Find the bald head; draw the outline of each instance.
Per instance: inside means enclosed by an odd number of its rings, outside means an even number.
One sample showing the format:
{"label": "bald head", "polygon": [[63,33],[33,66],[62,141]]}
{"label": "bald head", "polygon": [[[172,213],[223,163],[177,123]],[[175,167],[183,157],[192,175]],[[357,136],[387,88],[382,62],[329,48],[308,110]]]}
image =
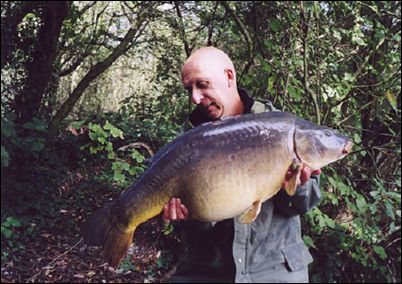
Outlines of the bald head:
{"label": "bald head", "polygon": [[186,68],[198,68],[207,69],[211,72],[216,73],[223,75],[225,73],[229,70],[231,71],[234,77],[236,83],[236,77],[234,65],[228,55],[220,49],[211,46],[209,47],[204,47],[197,50],[188,58],[183,66],[182,71],[182,75]]}
{"label": "bald head", "polygon": [[221,50],[214,47],[205,47],[197,50],[188,58],[182,68],[181,74],[184,87],[190,94],[193,102],[213,120],[223,117],[242,113],[243,108],[237,88],[235,71],[234,66],[228,55]]}

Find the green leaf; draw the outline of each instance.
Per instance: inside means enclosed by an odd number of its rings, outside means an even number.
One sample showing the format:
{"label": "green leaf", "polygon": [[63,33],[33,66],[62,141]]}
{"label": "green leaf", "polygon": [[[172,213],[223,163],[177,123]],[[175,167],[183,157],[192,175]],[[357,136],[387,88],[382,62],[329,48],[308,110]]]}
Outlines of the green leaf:
{"label": "green leaf", "polygon": [[311,247],[317,249],[317,248],[314,243],[314,242],[311,237],[307,236],[303,236],[304,243],[308,246],[306,247]]}
{"label": "green leaf", "polygon": [[3,120],[2,118],[1,123],[1,134],[7,137],[15,137],[16,135],[15,127],[13,122],[7,120]]}
{"label": "green leaf", "polygon": [[45,131],[46,127],[46,125],[44,121],[42,120],[36,119],[38,118],[33,118],[34,126],[35,124],[35,129],[39,131]]}
{"label": "green leaf", "polygon": [[90,139],[93,141],[95,141],[97,137],[97,136],[94,132],[90,132],[89,135]]}
{"label": "green leaf", "polygon": [[273,93],[273,88],[276,78],[272,76],[271,76],[268,78],[267,91],[269,94],[273,94],[274,92]]}
{"label": "green leaf", "polygon": [[[92,129],[92,133],[96,134],[95,135],[95,139],[90,138],[93,140],[96,140],[98,136],[99,137],[108,137],[108,136],[107,132],[104,131],[100,125],[91,123],[88,126],[91,131]],[[91,135],[91,132],[90,133]]]}
{"label": "green leaf", "polygon": [[377,255],[383,260],[385,260],[387,257],[387,255],[383,247],[378,246],[374,246],[373,250],[374,250]]}
{"label": "green leaf", "polygon": [[105,148],[108,152],[112,152],[113,150],[113,144],[111,142],[107,142],[106,148]]}
{"label": "green leaf", "polygon": [[357,144],[361,143],[361,137],[358,133],[354,133],[354,137],[353,135],[354,139],[353,138],[354,142],[355,143],[359,143]]}
{"label": "green leaf", "polygon": [[130,167],[129,170],[129,174],[133,176],[137,174],[137,167]]}
{"label": "green leaf", "polygon": [[393,109],[397,112],[397,100],[396,98],[391,91],[387,90],[385,93],[385,95],[387,98],[389,102]]}
{"label": "green leaf", "polygon": [[130,167],[130,165],[128,163],[124,162],[122,164],[122,169],[127,170],[125,171],[129,171]]}
{"label": "green leaf", "polygon": [[46,128],[44,121],[40,120],[34,117],[32,122],[28,122],[23,125],[23,127],[27,129],[31,129],[39,131],[44,131]]}
{"label": "green leaf", "polygon": [[85,120],[81,120],[79,121],[75,121],[70,124],[71,127],[75,129],[78,129],[84,124]]}
{"label": "green leaf", "polygon": [[264,71],[265,72],[270,73],[272,72],[272,68],[270,64],[266,62],[268,61],[264,60],[261,62],[261,66]]}
{"label": "green leaf", "polygon": [[107,154],[108,158],[108,159],[112,160],[116,157],[115,156],[114,152],[108,152],[108,156]]}
{"label": "green leaf", "polygon": [[280,21],[275,19],[276,20],[274,20],[269,23],[269,27],[273,30],[271,31],[278,32],[281,28],[281,23]]}
{"label": "green leaf", "polygon": [[123,131],[117,128],[112,125],[111,125],[107,120],[103,128],[106,130],[109,130],[110,132],[114,138],[121,137],[119,138],[124,139],[123,135]]}
{"label": "green leaf", "polygon": [[121,169],[120,164],[120,162],[113,162],[112,165],[112,170]]}
{"label": "green leaf", "polygon": [[132,153],[132,158],[135,159],[138,163],[142,163],[145,159],[145,157],[138,151],[134,149]]}
{"label": "green leaf", "polygon": [[354,78],[353,74],[349,73],[346,72],[344,75],[344,80],[349,82],[353,82],[355,78]]}
{"label": "green leaf", "polygon": [[393,220],[395,220],[394,209],[392,203],[387,200],[385,202],[386,211],[386,215],[392,219]]}
{"label": "green leaf", "polygon": [[34,141],[32,145],[31,144],[31,149],[34,151],[39,152],[44,148],[44,144],[39,141]]}
{"label": "green leaf", "polygon": [[385,194],[389,197],[393,199],[399,203],[400,205],[401,201],[401,197],[400,193],[394,192],[386,192]]}
{"label": "green leaf", "polygon": [[123,183],[125,180],[125,175],[123,174],[119,171],[115,171],[114,176],[114,180],[118,182]]}
{"label": "green leaf", "polygon": [[13,217],[8,217],[7,220],[11,226],[16,227],[17,227],[21,226],[21,222],[17,219],[16,219]]}
{"label": "green leaf", "polygon": [[1,235],[2,233],[5,237],[10,238],[12,234],[12,231],[5,227],[1,226]]}
{"label": "green leaf", "polygon": [[361,211],[363,214],[367,209],[367,203],[363,196],[358,196],[356,200],[356,205],[360,212]]}
{"label": "green leaf", "polygon": [[3,167],[7,167],[9,166],[9,162],[10,158],[9,154],[6,149],[2,144],[1,146],[1,166]]}

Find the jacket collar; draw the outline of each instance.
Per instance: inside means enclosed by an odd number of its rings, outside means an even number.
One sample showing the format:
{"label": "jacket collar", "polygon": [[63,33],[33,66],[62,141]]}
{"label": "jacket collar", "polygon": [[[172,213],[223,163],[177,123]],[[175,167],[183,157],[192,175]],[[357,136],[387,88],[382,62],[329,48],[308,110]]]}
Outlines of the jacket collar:
{"label": "jacket collar", "polygon": [[[197,106],[191,114],[190,113],[189,119],[192,125],[197,126],[203,123],[211,121],[211,120],[207,115],[201,108]],[[244,107],[244,114],[251,113],[251,109],[254,103],[254,99],[253,99],[248,95],[247,91],[241,88],[238,88],[238,91],[239,95]]]}

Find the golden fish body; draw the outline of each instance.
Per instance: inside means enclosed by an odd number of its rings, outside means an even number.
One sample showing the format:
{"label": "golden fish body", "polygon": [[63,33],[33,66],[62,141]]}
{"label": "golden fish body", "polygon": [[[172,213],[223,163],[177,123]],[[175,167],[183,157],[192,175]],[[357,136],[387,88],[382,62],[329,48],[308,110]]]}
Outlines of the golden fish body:
{"label": "golden fish body", "polygon": [[82,228],[82,234],[89,245],[102,245],[107,260],[113,267],[119,263],[131,243],[134,230],[140,224],[160,213],[167,202],[173,197],[179,197],[191,213],[191,217],[208,222],[217,221],[242,215],[240,220],[246,223],[252,222],[258,214],[261,203],[275,195],[280,189],[289,167],[293,168],[293,175],[286,190],[291,196],[295,192],[301,168],[308,165],[312,170],[320,168],[345,156],[350,150],[352,144],[347,138],[324,126],[319,126],[283,112],[270,112],[231,117],[219,121],[207,123],[185,133],[161,149],[153,158],[149,167],[139,180],[113,203],[106,206],[92,216]]}

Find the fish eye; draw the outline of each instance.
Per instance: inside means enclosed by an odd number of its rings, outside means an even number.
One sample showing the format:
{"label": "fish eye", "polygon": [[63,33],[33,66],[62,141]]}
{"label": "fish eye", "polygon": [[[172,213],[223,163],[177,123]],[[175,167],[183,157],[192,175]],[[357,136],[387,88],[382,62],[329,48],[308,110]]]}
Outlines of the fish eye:
{"label": "fish eye", "polygon": [[333,133],[329,130],[325,130],[324,132],[326,136],[330,137],[332,134]]}

